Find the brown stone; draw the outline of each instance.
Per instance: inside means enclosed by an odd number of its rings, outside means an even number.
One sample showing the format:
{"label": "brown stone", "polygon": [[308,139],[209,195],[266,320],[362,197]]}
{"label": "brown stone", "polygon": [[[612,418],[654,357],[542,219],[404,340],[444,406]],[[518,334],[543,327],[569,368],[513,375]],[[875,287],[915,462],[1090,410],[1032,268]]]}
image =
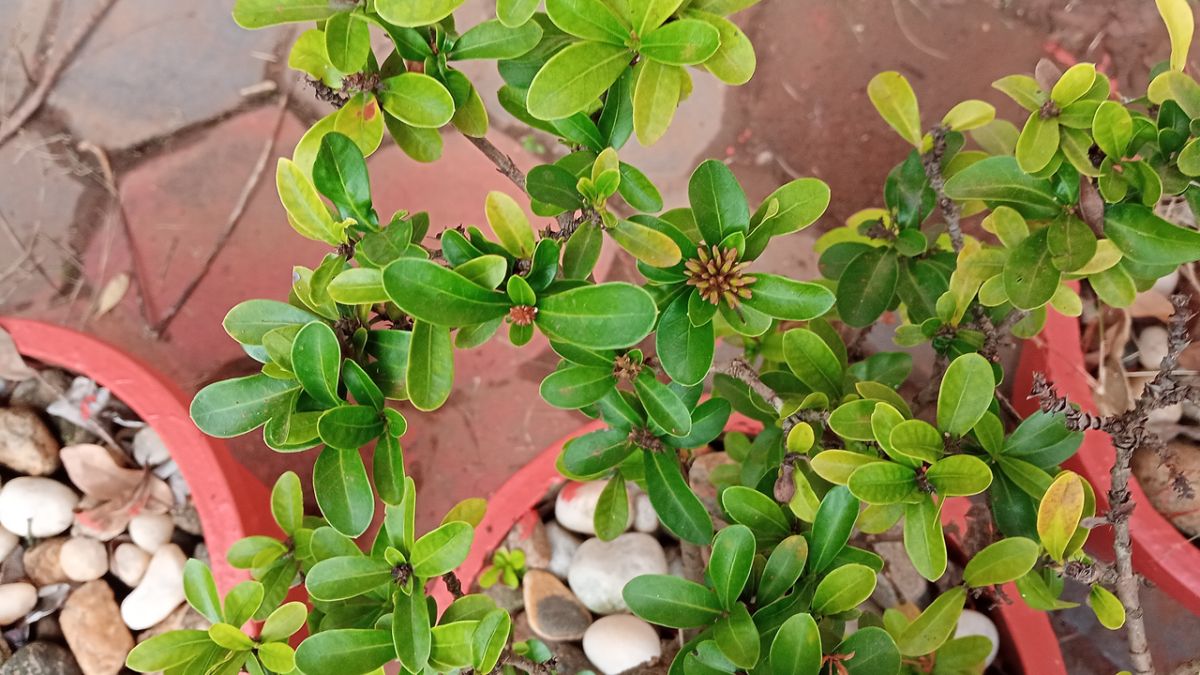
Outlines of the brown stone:
{"label": "brown stone", "polygon": [[62,546],[67,542],[67,537],[56,537],[40,542],[31,548],[25,550],[23,560],[26,575],[32,581],[34,585],[40,587],[52,584],[70,582],[61,566],[60,558]]}
{"label": "brown stone", "polygon": [[526,613],[530,628],[539,638],[551,641],[579,640],[592,622],[591,613],[558,578],[548,572],[540,570],[530,570],[526,575],[523,582]]}
{"label": "brown stone", "polygon": [[[1193,442],[1177,440],[1168,444],[1166,457],[1160,457],[1156,451],[1150,448],[1139,449],[1133,457],[1133,471],[1152,505],[1174,525],[1190,537],[1200,535],[1200,450]],[[1172,481],[1172,467],[1192,485],[1191,497],[1176,489]]]}
{"label": "brown stone", "polygon": [[0,410],[0,463],[22,474],[34,476],[45,476],[54,472],[60,465],[58,453],[59,443],[34,410],[23,408],[12,408]]}
{"label": "brown stone", "polygon": [[134,645],[133,636],[122,620],[112,589],[102,580],[95,580],[82,585],[69,596],[61,612],[60,622],[64,636],[72,650],[84,675],[115,675],[121,671],[126,656]]}

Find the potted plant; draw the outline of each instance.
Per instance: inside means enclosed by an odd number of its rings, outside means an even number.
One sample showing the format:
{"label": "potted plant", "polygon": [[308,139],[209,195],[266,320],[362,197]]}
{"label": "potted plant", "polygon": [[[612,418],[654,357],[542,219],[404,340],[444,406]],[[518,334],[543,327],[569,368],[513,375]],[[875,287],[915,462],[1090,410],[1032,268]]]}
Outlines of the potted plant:
{"label": "potted plant", "polygon": [[[965,100],[934,122],[922,118],[913,89],[899,72],[883,72],[867,85],[868,96],[886,122],[914,147],[883,184],[883,208],[861,212],[817,241],[823,279],[808,282],[754,270],[767,246],[818,221],[831,197],[822,181],[804,177],[780,187],[752,210],[733,173],[719,161],[702,162],[689,181],[688,207],[665,210],[653,182],[617,154],[632,136],[649,146],[664,134],[697,66],[733,85],[754,73],[754,47],[726,16],[754,0],[547,0],[498,0],[496,19],[461,28],[452,17],[461,0],[306,3],[293,0],[238,0],[233,17],[245,27],[316,21],[298,37],[288,61],[340,108],[314,125],[276,170],[279,195],[295,230],[332,248],[319,265],[298,269],[289,301],[251,300],[232,308],[223,325],[262,366],[262,373],[208,385],[192,402],[192,420],[207,434],[227,438],[259,429],[269,447],[288,453],[321,446],[312,481],[320,516],[304,514],[298,476],[281,477],[269,504],[284,536],[247,538],[230,549],[229,560],[255,577],[221,594],[201,565],[184,577],[189,601],[215,623],[211,631],[182,631],[146,641],[129,655],[129,666],[140,671],[370,673],[395,663],[408,672],[553,672],[552,654],[513,637],[513,618],[487,596],[467,592],[457,571],[469,557],[487,502],[467,499],[428,532],[415,531],[415,482],[405,474],[401,441],[413,412],[437,409],[451,395],[455,350],[476,347],[503,329],[516,347],[542,334],[562,360],[540,387],[547,403],[599,419],[598,427],[565,443],[555,463],[574,481],[605,480],[592,520],[599,540],[616,538],[628,520],[627,481],[643,489],[667,533],[709,551],[704,584],[669,575],[640,575],[623,587],[623,601],[639,619],[686,636],[671,672],[979,672],[992,645],[953,636],[965,604],[1011,582],[1026,605],[1047,612],[1063,607],[1066,582],[1086,584],[1089,604],[1105,627],[1126,625],[1135,671],[1153,673],[1130,559],[1128,509],[1101,510],[1090,482],[1059,465],[1078,449],[1084,428],[1103,429],[1121,449],[1113,470],[1113,503],[1127,501],[1128,450],[1144,442],[1148,412],[1191,391],[1173,375],[1184,324],[1147,398],[1127,414],[1103,419],[1081,412],[1044,380],[1035,381],[1040,411],[1022,417],[1004,395],[998,357],[1007,339],[1037,336],[1051,308],[1072,315],[1084,309],[1075,279],[1096,291],[1087,300],[1119,306],[1142,284],[1200,257],[1200,233],[1162,221],[1150,208],[1164,190],[1182,190],[1200,145],[1188,143],[1190,114],[1200,114],[1200,87],[1183,73],[1192,19],[1186,0],[1159,0],[1174,47],[1171,66],[1156,75],[1145,100],[1115,101],[1108,78],[1089,64],[1004,78],[995,84],[1031,112],[1020,131],[981,100]],[[558,223],[538,235],[517,200],[491,192],[482,209],[490,229],[448,230],[431,243],[424,213],[376,213],[365,161],[387,134],[418,160],[434,160],[447,123],[469,137],[530,197],[529,209]],[[917,614],[860,612],[881,567],[850,538],[900,527],[911,565],[928,581],[943,578],[951,560],[942,523],[969,501],[981,507],[964,523],[962,575]],[[463,59],[495,59],[505,82],[497,97],[516,118],[565,141],[569,154],[524,173],[486,141],[487,113],[478,91],[455,65]],[[720,528],[683,475],[698,449],[721,436],[734,410],[764,425],[719,483]],[[914,381],[905,351],[865,352],[868,333],[890,312],[898,346],[932,346],[932,375]],[[635,259],[642,284],[596,280],[592,273],[601,248],[614,245]],[[1083,552],[1090,529],[1104,522],[1116,530],[1116,564],[1105,566]],[[717,364],[717,340],[739,347],[740,357]],[[300,580],[312,606],[282,602]],[[310,632],[295,651],[285,642],[303,622]],[[372,52],[372,30],[387,35],[388,54]],[[258,634],[238,629],[251,616],[266,619]],[[979,214],[983,231],[964,231],[964,219]],[[382,527],[369,533],[380,499]],[[372,446],[370,475],[359,450]]]}

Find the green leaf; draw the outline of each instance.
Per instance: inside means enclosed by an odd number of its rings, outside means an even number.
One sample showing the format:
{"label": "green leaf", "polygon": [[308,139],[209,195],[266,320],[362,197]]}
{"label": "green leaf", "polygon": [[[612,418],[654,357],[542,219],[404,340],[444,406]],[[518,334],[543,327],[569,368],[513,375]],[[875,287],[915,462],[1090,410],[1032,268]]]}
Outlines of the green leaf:
{"label": "green leaf", "polygon": [[1191,8],[1187,0],[1156,0],[1156,5],[1170,35],[1171,51],[1170,65],[1174,71],[1184,71],[1195,25]]}
{"label": "green leaf", "polygon": [[940,521],[940,505],[935,503],[929,495],[925,494],[917,501],[905,504],[903,541],[905,549],[916,570],[925,578],[932,581],[941,577],[947,567],[947,553],[945,540]]}
{"label": "green leaf", "polygon": [[823,315],[834,305],[835,297],[826,287],[816,283],[795,281],[782,276],[770,274],[752,274],[751,297],[745,300],[745,304],[772,317],[787,321],[807,321]]}
{"label": "green leaf", "polygon": [[940,432],[933,426],[922,420],[905,420],[895,425],[892,429],[889,436],[889,444],[893,451],[903,456],[931,464],[939,460],[944,453],[944,440]]}
{"label": "green leaf", "polygon": [[650,623],[673,628],[695,628],[708,626],[721,616],[722,610],[718,598],[711,590],[694,582],[678,577],[667,575],[641,575],[629,581],[622,591],[623,599],[634,614]]}
{"label": "green leaf", "polygon": [[[380,105],[375,96],[368,92],[361,92],[352,96],[338,112],[333,125],[333,131],[344,135],[353,141],[363,156],[370,156],[380,145],[386,123],[380,111]],[[295,160],[300,163],[299,157]]]}
{"label": "green leaf", "polygon": [[942,124],[952,130],[960,132],[978,128],[988,124],[995,119],[995,108],[990,103],[975,99],[960,102],[950,109],[942,119]]}
{"label": "green leaf", "polygon": [[687,75],[680,67],[645,59],[634,68],[636,80],[633,93],[633,121],[638,140],[645,146],[652,145],[662,138],[671,124],[684,89]]}
{"label": "green leaf", "polygon": [[1016,146],[1016,159],[1021,169],[1029,174],[1037,173],[1046,167],[1057,152],[1059,147],[1060,133],[1058,120],[1054,118],[1043,118],[1038,110],[1031,113],[1021,133]]}
{"label": "green leaf", "polygon": [[719,244],[727,236],[736,232],[745,232],[749,229],[750,215],[745,193],[731,170],[724,163],[713,160],[706,160],[700,164],[690,177],[688,187],[689,202],[705,243],[711,245]]}
{"label": "green leaf", "polygon": [[956,436],[965,436],[975,425],[987,410],[993,400],[996,383],[991,364],[983,356],[973,353],[958,356],[946,370],[939,391],[937,407],[938,429]]}
{"label": "green leaf", "polygon": [[894,640],[888,632],[880,627],[871,626],[860,628],[845,639],[834,648],[834,654],[854,655],[840,662],[845,668],[849,675],[893,675],[899,672],[901,665],[901,656]]}
{"label": "green leaf", "polygon": [[441,157],[443,146],[442,136],[436,128],[420,128],[406,124],[398,119],[392,114],[387,114],[382,117],[388,131],[399,147],[410,157],[419,162],[428,163],[433,162]]}
{"label": "green leaf", "polygon": [[185,565],[183,575],[183,588],[188,604],[212,623],[219,623],[223,621],[223,616],[220,597],[211,571],[208,566],[196,559],[189,559]]}
{"label": "green leaf", "polygon": [[258,613],[262,605],[264,597],[264,588],[262,584],[256,581],[244,581],[233,587],[226,595],[224,603],[224,618],[232,625],[241,626]]}
{"label": "green leaf", "polygon": [[304,309],[286,303],[262,299],[243,301],[231,309],[225,317],[222,324],[225,330],[230,336],[243,345],[261,345],[266,334],[277,329],[291,327],[298,327],[313,321],[317,321],[321,318]]}
{"label": "green leaf", "polygon": [[618,187],[621,197],[634,209],[648,213],[655,213],[663,209],[663,199],[657,188],[649,178],[634,166],[623,162],[619,164],[620,182]]}
{"label": "green leaf", "polygon": [[[319,21],[326,19],[340,12],[347,12],[355,8],[355,4],[344,0],[236,0],[233,11],[233,18],[239,26],[249,29],[256,29],[278,24],[296,22]],[[162,668],[153,668],[149,670],[162,670]]]}
{"label": "green leaf", "polygon": [[904,630],[897,640],[897,645],[902,655],[910,657],[917,657],[932,653],[940,647],[954,632],[966,601],[966,590],[962,587],[955,587],[941,594]]}
{"label": "green leaf", "polygon": [[416,540],[412,547],[410,559],[414,574],[422,578],[436,577],[451,571],[463,562],[470,550],[474,532],[470,524],[458,520],[444,524]]}
{"label": "green leaf", "polygon": [[[763,231],[773,236],[777,236],[802,230],[815,223],[826,210],[830,201],[830,189],[823,181],[813,178],[800,178],[792,181],[777,189],[763,200],[751,219],[751,231],[753,235],[747,245],[746,258],[756,258],[766,244],[767,239],[757,236],[757,232]],[[757,239],[762,242],[758,246],[752,243]]]}
{"label": "green leaf", "polygon": [[1050,93],[1051,98],[1060,108],[1069,105],[1077,100],[1090,90],[1096,78],[1096,67],[1090,63],[1077,63],[1066,70],[1053,87]]}
{"label": "green leaf", "polygon": [[615,226],[608,229],[608,233],[616,243],[638,260],[653,267],[666,268],[675,266],[681,261],[682,257],[679,247],[673,239],[667,235],[644,225],[624,219],[617,219]]}
{"label": "green leaf", "polygon": [[497,16],[501,23],[510,27],[520,26],[529,21],[540,4],[540,0],[497,0],[496,7]]}
{"label": "green leaf", "polygon": [[448,327],[434,325],[425,321],[414,321],[408,361],[408,368],[406,380],[409,397],[412,403],[418,410],[431,411],[441,407],[449,397],[454,379],[453,347]]}
{"label": "green leaf", "polygon": [[714,638],[721,652],[732,664],[751,670],[758,662],[761,648],[759,632],[745,605],[739,603],[734,605],[731,612],[717,621],[714,627]]}
{"label": "green leaf", "polygon": [[772,540],[779,540],[790,534],[791,529],[790,524],[781,507],[771,498],[755,489],[739,485],[735,485],[725,489],[720,494],[721,504],[732,520],[748,527],[761,539]]}
{"label": "green leaf", "polygon": [[797,328],[786,331],[783,337],[783,353],[788,366],[804,385],[815,391],[824,393],[831,401],[841,398],[844,375],[842,364],[829,346],[820,336],[808,329]]}
{"label": "green leaf", "polygon": [[819,582],[814,592],[812,603],[812,612],[821,615],[833,615],[848,611],[856,607],[870,597],[876,587],[876,575],[874,570],[864,565],[851,563],[834,569]]}
{"label": "green leaf", "polygon": [[370,629],[333,629],[314,634],[304,640],[296,651],[296,666],[303,672],[313,673],[334,672],[350,675],[368,675],[397,657],[390,631]]}
{"label": "green leaf", "polygon": [[289,222],[304,237],[336,246],[345,242],[345,224],[335,222],[312,182],[296,164],[287,158],[279,158],[276,173],[276,185],[280,200],[287,213]]}
{"label": "green leaf", "polygon": [[325,601],[340,601],[370,593],[392,581],[392,566],[383,560],[364,556],[363,555],[334,557],[319,561],[311,568],[305,578],[305,587],[314,600]]}
{"label": "green leaf", "polygon": [[700,545],[706,545],[712,540],[713,532],[712,520],[703,504],[690,488],[683,476],[674,452],[656,452],[644,451],[645,478],[651,503],[665,528],[681,539]]}
{"label": "green leaf", "polygon": [[1093,119],[1092,131],[1096,143],[1107,156],[1118,160],[1125,156],[1129,144],[1132,139],[1133,129],[1132,119],[1126,108],[1121,104],[1115,101],[1105,101],[1099,104]]}
{"label": "green leaf", "polygon": [[878,461],[862,465],[851,474],[847,486],[856,497],[865,503],[886,505],[904,501],[917,487],[915,471],[911,468],[894,462]]}
{"label": "green leaf", "polygon": [[1087,601],[1088,606],[1091,607],[1101,625],[1110,630],[1117,630],[1124,625],[1126,617],[1125,608],[1121,602],[1114,594],[1098,584],[1093,584],[1090,589]]}
{"label": "green leaf", "polygon": [[220,438],[229,438],[249,432],[266,423],[269,419],[290,409],[300,386],[298,382],[276,379],[260,374],[220,381],[204,387],[193,400],[190,407],[190,415],[195,424],[206,434]]}
{"label": "green leaf", "polygon": [[765,606],[782,597],[796,582],[804,570],[808,554],[808,542],[802,535],[793,535],[786,538],[775,547],[768,558],[759,578],[756,599],[759,604]]}
{"label": "green leaf", "polygon": [[864,465],[878,460],[877,456],[843,450],[823,450],[812,458],[811,465],[814,472],[826,481],[840,485],[845,485],[855,470]]}
{"label": "green leaf", "polygon": [[259,646],[256,652],[257,658],[261,660],[263,667],[272,672],[289,673],[295,670],[295,653],[291,646],[282,641],[263,644]]}
{"label": "green leaf", "polygon": [[843,549],[847,543],[859,510],[859,502],[845,486],[836,486],[827,492],[814,520],[810,540],[810,548],[808,570],[815,574],[825,571]]}
{"label": "green leaf", "polygon": [[375,487],[380,499],[386,504],[391,505],[400,504],[404,497],[404,477],[403,450],[401,444],[391,433],[382,435],[374,450],[373,457],[373,470],[372,475]]}
{"label": "green leaf", "polygon": [[1127,258],[1140,263],[1177,266],[1200,259],[1200,232],[1175,225],[1159,217],[1149,208],[1139,204],[1117,204],[1108,207],[1105,217],[1104,232]]}
{"label": "green leaf", "polygon": [[1064,470],[1056,478],[1041,498],[1038,509],[1037,529],[1042,545],[1054,561],[1062,561],[1069,542],[1074,535],[1084,513],[1085,489],[1080,475]]}
{"label": "green leaf", "polygon": [[285,640],[297,632],[303,627],[308,613],[307,608],[303,602],[290,602],[283,605],[271,613],[263,624],[259,637],[260,642],[271,642]]}
{"label": "green leaf", "polygon": [[629,64],[631,57],[629,50],[623,46],[592,41],[574,43],[555,54],[538,72],[529,87],[527,103],[529,113],[538,119],[551,120],[564,118],[585,109],[613,84]]}
{"label": "green leaf", "polygon": [[356,451],[373,441],[384,429],[384,422],[378,410],[371,406],[352,405],[342,405],[327,411],[318,419],[317,428],[322,442],[331,447],[349,451]]}
{"label": "green leaf", "polygon": [[593,526],[599,539],[606,541],[610,541],[616,538],[626,530],[630,522],[629,499],[624,479],[619,474],[607,482],[598,499],[593,519]]}
{"label": "green leaf", "polygon": [[333,300],[342,304],[374,304],[388,301],[389,299],[384,288],[382,273],[379,269],[361,268],[348,268],[339,273],[329,284],[327,291]]}
{"label": "green leaf", "polygon": [[331,17],[326,21],[324,35],[325,46],[328,57],[333,66],[342,72],[350,73],[359,71],[366,63],[370,47],[370,36],[368,24],[351,13],[340,13]]}
{"label": "green leaf", "polygon": [[503,192],[493,191],[488,193],[485,206],[485,212],[488,221],[506,251],[518,258],[530,259],[534,250],[533,230],[524,212],[513,198]]}
{"label": "green leaf", "polygon": [[386,112],[410,127],[436,129],[448,123],[454,115],[455,107],[453,97],[442,83],[423,73],[406,72],[383,80],[378,91],[379,99]]}
{"label": "green leaf", "polygon": [[1011,251],[1004,266],[1003,276],[1005,292],[1012,303],[1016,308],[1028,310],[1036,309],[1046,304],[1055,293],[1061,278],[1061,271],[1053,264],[1054,254],[1048,244],[1049,228],[1042,228],[1034,232]]}
{"label": "green leaf", "polygon": [[847,402],[838,407],[830,414],[828,422],[829,428],[844,439],[850,440],[869,441],[874,440],[874,433],[871,420],[877,402],[869,399],[855,399]]}
{"label": "green leaf", "polygon": [[152,672],[165,670],[186,664],[201,657],[215,646],[206,630],[175,630],[154,636],[136,645],[126,658],[126,665],[131,669],[141,672]]}
{"label": "green leaf", "polygon": [[483,288],[463,276],[432,261],[419,258],[402,258],[390,264],[384,271],[384,286],[390,298],[406,313],[417,319],[438,325],[455,327],[479,324],[504,316],[509,311],[509,300],[504,294]]}
{"label": "green leaf", "polygon": [[633,451],[634,447],[629,442],[627,432],[619,429],[606,429],[592,432],[572,439],[565,444],[561,460],[564,467],[573,474],[579,476],[591,476],[603,473],[617,466]]}
{"label": "green leaf", "polygon": [[410,595],[402,592],[394,594],[394,606],[391,637],[395,655],[403,666],[410,672],[421,672],[428,662],[432,646],[429,609],[424,593],[414,588]]}
{"label": "green leaf", "polygon": [[613,389],[615,382],[611,367],[597,367],[572,365],[556,370],[543,380],[540,387],[540,394],[545,401],[555,407],[565,409],[576,409],[591,405]]}
{"label": "green leaf", "polygon": [[867,90],[869,98],[883,119],[903,138],[914,146],[920,147],[922,136],[920,117],[916,96],[906,78],[898,72],[886,71],[878,74],[869,82]]}
{"label": "green leaf", "polygon": [[489,673],[494,669],[505,647],[507,646],[512,627],[512,621],[507,611],[498,608],[489,612],[479,621],[472,638],[472,664],[476,672]]}
{"label": "green leaf", "polygon": [[650,419],[670,435],[679,437],[686,436],[691,431],[691,422],[690,411],[678,395],[657,379],[652,370],[644,369],[634,381],[635,390]]}
{"label": "green leaf", "polygon": [[656,352],[664,370],[672,380],[686,386],[692,386],[704,380],[712,365],[715,348],[715,330],[712,320],[699,326],[693,325],[688,315],[689,298],[694,295],[685,293],[669,304],[662,314],[655,336]]}
{"label": "green leaf", "polygon": [[1053,217],[1060,209],[1049,181],[1031,176],[1022,171],[1013,157],[997,156],[981,160],[960,171],[945,182],[946,195],[958,201],[981,200],[996,205],[1010,205],[1027,217]]}
{"label": "green leaf", "polygon": [[713,540],[707,568],[707,575],[723,607],[728,610],[733,608],[745,587],[750,575],[756,547],[754,535],[747,526],[739,524],[734,524],[720,530]]}
{"label": "green leaf", "polygon": [[641,288],[622,282],[611,282],[575,288],[543,297],[539,301],[536,325],[551,338],[590,349],[607,349],[624,348],[639,342],[650,333],[658,312],[651,296]]}
{"label": "green leaf", "polygon": [[702,64],[706,69],[725,84],[738,85],[744,84],[750,80],[756,69],[757,61],[753,45],[744,32],[734,23],[717,14],[692,9],[684,13],[686,17],[704,21],[718,30],[720,44],[716,53]]}
{"label": "green leaf", "polygon": [[387,22],[401,27],[412,27],[423,26],[436,23],[449,16],[462,4],[465,0],[375,0],[374,4],[376,12]]}
{"label": "green leaf", "polygon": [[537,21],[527,21],[515,26],[508,26],[503,23],[501,19],[478,23],[462,35],[455,44],[449,58],[453,60],[480,59],[496,59],[500,60],[516,58],[528,52],[536,46],[541,39],[543,32]]}
{"label": "green leaf", "polygon": [[632,30],[634,35],[643,37],[660,26],[671,17],[682,4],[681,0],[645,0],[644,2],[630,3],[629,12],[632,23]]}
{"label": "green leaf", "polygon": [[600,41],[614,45],[624,45],[630,31],[608,5],[600,0],[546,0],[546,11],[551,21],[564,32],[584,40]]}
{"label": "green leaf", "polygon": [[528,173],[526,186],[531,197],[535,200],[564,209],[576,209],[583,203],[576,188],[577,178],[568,170],[555,164],[544,164],[532,168]]}
{"label": "green leaf", "polygon": [[963,580],[969,587],[981,587],[1004,584],[1022,577],[1031,570],[1039,557],[1041,550],[1038,543],[1030,539],[1022,537],[1009,537],[991,544],[980,551],[968,562],[963,572]]}
{"label": "green leaf", "polygon": [[305,392],[328,407],[338,405],[341,401],[337,391],[341,360],[341,347],[332,329],[324,322],[316,321],[305,325],[297,334],[291,348],[291,359],[296,376],[304,387]]}
{"label": "green leaf", "polygon": [[688,66],[703,63],[716,53],[720,45],[720,34],[717,29],[705,22],[693,19],[683,19],[668,23],[644,35],[638,51],[646,58],[666,64],[678,66]]}
{"label": "green leaf", "polygon": [[899,266],[896,253],[888,248],[879,247],[862,252],[847,265],[838,282],[836,297],[838,315],[848,325],[860,328],[870,325],[876,321],[891,304],[899,278]]}
{"label": "green leaf", "polygon": [[1064,414],[1048,414],[1038,411],[1025,419],[1006,439],[1001,453],[1005,456],[1025,460],[1045,469],[1058,465],[1074,454],[1081,444],[1084,436],[1081,432],[1074,432],[1067,428]]}
{"label": "green leaf", "polygon": [[971,455],[960,454],[943,458],[932,465],[926,473],[926,477],[940,496],[968,496],[981,493],[991,485],[992,474],[987,464],[978,458]]}
{"label": "green leaf", "polygon": [[313,484],[317,504],[330,525],[339,532],[349,537],[357,537],[367,530],[374,513],[374,498],[362,459],[357,450],[342,450],[327,446],[318,456],[313,469]]}
{"label": "green leaf", "polygon": [[[274,520],[285,534],[291,536],[303,526],[304,509],[303,502],[303,490],[298,475],[291,471],[286,471],[277,479],[271,493],[271,509]],[[221,619],[209,619],[215,623]]]}
{"label": "green leaf", "polygon": [[1025,75],[1011,75],[998,79],[992,83],[992,87],[1004,93],[1014,100],[1017,104],[1029,111],[1038,111],[1042,105],[1048,98],[1046,93],[1042,91],[1037,81],[1032,77]]}
{"label": "green leaf", "polygon": [[821,636],[816,622],[811,615],[802,613],[793,615],[781,625],[772,642],[770,650],[771,675],[818,675],[822,664]]}
{"label": "green leaf", "polygon": [[[1065,216],[1057,219],[1047,227],[1046,244],[1053,256],[1051,261],[1054,267],[1064,272],[1073,272],[1085,266],[1095,255],[1098,243],[1096,236],[1090,227],[1080,219],[1072,216]],[[1044,275],[1047,279],[1053,277],[1048,273]]]}
{"label": "green leaf", "polygon": [[344,134],[333,132],[322,137],[319,150],[312,171],[313,180],[317,189],[341,209],[345,215],[352,217],[363,225],[370,225],[373,213],[369,180],[363,154],[354,141]]}

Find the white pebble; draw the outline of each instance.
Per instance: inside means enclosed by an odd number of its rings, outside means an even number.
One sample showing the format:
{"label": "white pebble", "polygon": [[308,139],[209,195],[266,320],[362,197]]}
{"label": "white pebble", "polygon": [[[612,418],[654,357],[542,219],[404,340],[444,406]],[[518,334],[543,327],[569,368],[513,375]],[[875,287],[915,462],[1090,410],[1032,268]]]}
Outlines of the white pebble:
{"label": "white pebble", "polygon": [[0,524],[9,531],[20,536],[28,535],[37,538],[52,537],[68,529],[74,520],[74,508],[78,502],[78,495],[67,486],[48,478],[22,476],[9,481],[0,491]]}
{"label": "white pebble", "polygon": [[65,575],[73,581],[80,582],[92,581],[101,577],[108,571],[108,557],[105,545],[94,539],[87,537],[73,537],[63,544],[60,553],[60,564]]}
{"label": "white pebble", "polygon": [[602,617],[591,624],[583,636],[582,644],[585,655],[604,675],[613,675],[628,671],[661,656],[661,645],[658,634],[652,626],[639,618],[625,614]]}
{"label": "white pebble", "polygon": [[1168,332],[1165,327],[1156,325],[1145,327],[1136,338],[1136,342],[1139,352],[1139,359],[1141,366],[1147,370],[1156,371],[1160,366],[1163,359],[1168,354]]}
{"label": "white pebble", "polygon": [[0,585],[0,625],[9,625],[18,621],[28,614],[35,606],[38,599],[37,590],[32,584],[20,582]]}
{"label": "white pebble", "polygon": [[148,553],[153,554],[170,541],[175,529],[174,522],[169,514],[158,514],[142,513],[130,520],[128,531],[132,541]]}
{"label": "white pebble", "polygon": [[[555,519],[564,527],[575,532],[591,535],[595,534],[594,517],[599,498],[608,482],[603,480],[583,483],[569,482],[560,490],[555,503]],[[633,521],[632,495],[627,492],[630,505],[626,530]]]}
{"label": "white pebble", "polygon": [[659,526],[659,519],[648,495],[639,491],[634,498],[634,529],[639,532],[646,533],[653,533],[657,531]]}
{"label": "white pebble", "polygon": [[992,642],[992,649],[985,660],[984,667],[990,666],[996,658],[999,648],[999,635],[996,626],[986,615],[974,610],[967,609],[962,612],[958,621],[955,638],[977,635],[986,637]]}
{"label": "white pebble", "polygon": [[1153,285],[1151,290],[1161,295],[1169,297],[1176,287],[1180,276],[1180,270],[1176,269],[1165,276],[1158,279]]}
{"label": "white pebble", "polygon": [[128,587],[136,587],[143,577],[150,562],[150,555],[134,543],[122,543],[116,547],[112,554],[110,565],[113,574]]}
{"label": "white pebble", "polygon": [[121,615],[127,626],[133,630],[144,630],[162,621],[184,601],[183,574],[186,557],[178,546],[171,544],[159,548],[152,558],[142,580],[121,604]]}

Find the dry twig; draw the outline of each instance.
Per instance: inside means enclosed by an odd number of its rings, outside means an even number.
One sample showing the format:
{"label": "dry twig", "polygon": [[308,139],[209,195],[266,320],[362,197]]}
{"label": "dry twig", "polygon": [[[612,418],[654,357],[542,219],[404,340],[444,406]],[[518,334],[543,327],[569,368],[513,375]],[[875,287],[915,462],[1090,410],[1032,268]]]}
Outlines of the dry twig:
{"label": "dry twig", "polygon": [[961,252],[964,244],[960,221],[961,217],[961,211],[958,205],[945,194],[944,186],[945,182],[942,172],[942,163],[947,147],[946,135],[949,130],[945,126],[938,125],[930,131],[933,143],[932,149],[922,157],[925,172],[936,195],[939,208],[946,223],[953,248],[956,253]]}

